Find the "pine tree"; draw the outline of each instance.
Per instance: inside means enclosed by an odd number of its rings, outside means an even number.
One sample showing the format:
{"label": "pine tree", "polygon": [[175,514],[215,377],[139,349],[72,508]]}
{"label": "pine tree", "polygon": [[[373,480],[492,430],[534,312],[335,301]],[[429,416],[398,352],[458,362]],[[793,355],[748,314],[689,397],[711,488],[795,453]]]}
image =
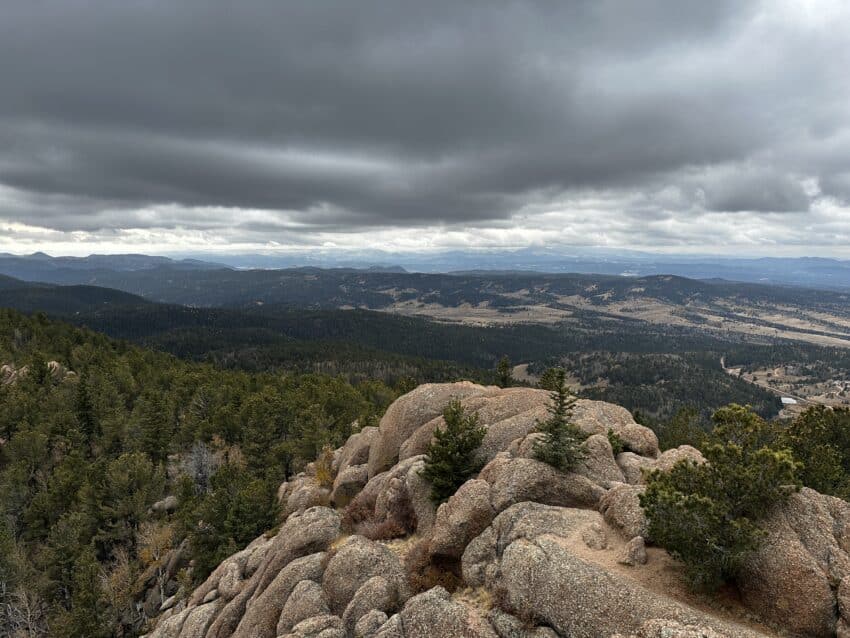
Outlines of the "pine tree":
{"label": "pine tree", "polygon": [[545,370],[538,381],[538,387],[545,390],[552,391],[556,390],[558,383],[558,374],[560,368],[549,367]]}
{"label": "pine tree", "polygon": [[700,464],[684,459],[668,471],[653,470],[647,477],[647,486],[639,501],[649,521],[649,536],[654,544],[661,546],[685,564],[685,574],[694,589],[712,591],[735,577],[749,553],[758,547],[766,534],[759,524],[799,486],[798,475],[802,465],[794,459],[790,450],[778,447],[770,432],[772,426],[742,406],[731,405],[717,411],[713,418],[716,424],[711,436],[717,442],[706,445],[702,450],[707,462]]}
{"label": "pine tree", "polygon": [[16,559],[17,554],[14,537],[11,531],[4,515],[0,515],[0,587],[9,593],[14,590],[17,584],[18,572],[18,567]]}
{"label": "pine tree", "polygon": [[40,385],[44,385],[47,381],[49,377],[49,369],[46,361],[39,353],[33,357],[29,367],[29,374],[35,384]]}
{"label": "pine tree", "polygon": [[73,589],[70,610],[64,632],[70,638],[96,638],[108,635],[104,622],[99,575],[100,567],[93,548],[89,546],[85,548],[75,563]]}
{"label": "pine tree", "polygon": [[479,424],[477,415],[466,414],[459,400],[453,400],[444,410],[445,427],[439,428],[434,432],[434,439],[428,448],[423,475],[431,484],[431,499],[438,504],[445,502],[464,483],[481,469],[481,463],[476,457],[476,451],[482,440],[486,431],[484,427]]}
{"label": "pine tree", "polygon": [[535,458],[565,472],[569,471],[582,459],[583,455],[581,444],[585,436],[577,427],[570,423],[573,405],[577,399],[571,397],[565,381],[565,373],[563,369],[556,369],[552,374],[554,388],[551,393],[553,403],[549,408],[550,417],[545,421],[540,423],[538,427],[543,436],[536,444],[534,450]]}
{"label": "pine tree", "polygon": [[91,396],[87,374],[84,371],[80,376],[76,390],[74,410],[77,423],[79,430],[90,444],[100,433],[100,429],[98,421],[95,415],[95,411]]}
{"label": "pine tree", "polygon": [[509,359],[506,354],[498,362],[497,367],[498,383],[500,387],[505,388],[509,387],[513,384],[512,367]]}
{"label": "pine tree", "polygon": [[173,434],[173,422],[161,394],[153,392],[146,395],[137,407],[142,449],[156,464],[166,459]]}

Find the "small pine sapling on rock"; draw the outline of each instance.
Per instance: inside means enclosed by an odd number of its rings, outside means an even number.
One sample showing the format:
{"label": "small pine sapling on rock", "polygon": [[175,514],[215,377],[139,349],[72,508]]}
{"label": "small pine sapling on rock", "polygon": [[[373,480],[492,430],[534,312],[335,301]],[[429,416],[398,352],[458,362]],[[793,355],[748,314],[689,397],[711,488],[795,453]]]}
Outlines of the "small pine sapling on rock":
{"label": "small pine sapling on rock", "polygon": [[612,448],[613,455],[616,457],[619,454],[627,450],[627,446],[623,440],[614,430],[609,428],[607,431],[607,438]]}
{"label": "small pine sapling on rock", "polygon": [[534,455],[537,460],[544,462],[563,472],[568,472],[577,465],[584,455],[581,445],[586,437],[582,431],[570,422],[573,406],[576,400],[570,394],[565,381],[565,373],[563,369],[556,369],[552,374],[553,388],[551,392],[552,404],[549,408],[550,417],[538,425],[539,430],[544,435],[536,444],[534,448]]}
{"label": "small pine sapling on rock", "polygon": [[476,451],[484,437],[486,429],[480,425],[476,414],[466,414],[459,400],[454,400],[444,409],[443,416],[446,426],[437,429],[434,434],[434,439],[429,445],[422,474],[431,484],[431,499],[437,504],[445,502],[456,490],[481,469],[481,463],[476,457]]}

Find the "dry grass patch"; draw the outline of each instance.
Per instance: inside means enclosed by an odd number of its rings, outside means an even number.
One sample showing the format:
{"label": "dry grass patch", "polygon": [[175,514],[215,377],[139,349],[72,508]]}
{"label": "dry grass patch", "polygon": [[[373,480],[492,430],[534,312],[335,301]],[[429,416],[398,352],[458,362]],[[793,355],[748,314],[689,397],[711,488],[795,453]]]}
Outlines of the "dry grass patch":
{"label": "dry grass patch", "polygon": [[410,551],[422,538],[415,534],[402,538],[398,538],[382,541],[380,542],[393,552],[403,563]]}
{"label": "dry grass patch", "polygon": [[482,615],[486,615],[494,606],[494,598],[491,592],[483,587],[472,588],[468,587],[458,590],[452,595],[452,599],[474,609]]}

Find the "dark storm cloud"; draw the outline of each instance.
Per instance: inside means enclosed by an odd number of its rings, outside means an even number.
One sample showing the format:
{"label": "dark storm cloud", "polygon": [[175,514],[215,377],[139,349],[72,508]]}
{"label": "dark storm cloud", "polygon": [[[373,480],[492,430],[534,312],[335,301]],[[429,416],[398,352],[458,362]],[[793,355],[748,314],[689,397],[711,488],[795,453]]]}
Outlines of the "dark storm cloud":
{"label": "dark storm cloud", "polygon": [[[780,2],[587,1],[347,2],[106,0],[13,1],[4,4],[0,26],[0,184],[0,219],[69,232],[159,227],[216,231],[235,237],[328,231],[353,232],[371,227],[415,227],[439,223],[508,226],[525,207],[575,201],[578,193],[593,193],[610,202],[629,201],[617,221],[683,222],[707,212],[807,212],[815,195],[802,182],[813,178],[825,194],[842,199],[848,184],[847,45],[839,25],[804,24]],[[208,207],[264,211],[268,214],[210,213]],[[683,230],[657,229],[659,237],[681,236]]]}

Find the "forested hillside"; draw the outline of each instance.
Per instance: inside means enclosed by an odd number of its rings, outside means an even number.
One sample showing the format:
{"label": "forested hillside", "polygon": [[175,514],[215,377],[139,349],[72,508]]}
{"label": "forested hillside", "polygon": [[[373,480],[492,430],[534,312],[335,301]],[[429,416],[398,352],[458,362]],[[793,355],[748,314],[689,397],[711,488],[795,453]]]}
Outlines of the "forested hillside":
{"label": "forested hillside", "polygon": [[[333,376],[253,374],[182,362],[172,356],[140,348],[37,315],[29,317],[5,309],[0,312],[0,364],[5,366],[0,387],[0,593],[5,622],[31,626],[52,635],[87,637],[132,634],[145,624],[146,610],[138,599],[163,553],[189,537],[195,570],[183,572],[187,580],[201,580],[219,560],[276,523],[276,488],[289,474],[317,456],[324,445],[339,446],[357,427],[374,422],[401,390],[375,381],[354,386]],[[178,494],[178,502],[160,502],[167,494]]]}
{"label": "forested hillside", "polygon": [[847,350],[782,341],[774,344],[748,343],[734,333],[725,335],[705,333],[687,326],[658,325],[627,317],[613,317],[591,310],[574,311],[568,321],[551,324],[515,323],[475,326],[359,309],[312,309],[265,305],[246,308],[201,308],[155,303],[117,291],[97,287],[36,285],[11,280],[0,296],[0,304],[29,312],[40,310],[93,330],[220,368],[259,372],[273,370],[301,373],[339,374],[354,383],[376,378],[392,386],[409,377],[416,382],[469,378],[484,383],[495,383],[495,364],[505,354],[515,363],[528,363],[539,372],[552,365],[565,365],[581,382],[584,395],[608,399],[658,419],[669,419],[681,406],[695,406],[706,424],[710,413],[730,399],[755,406],[763,416],[774,416],[780,408],[777,395],[724,373],[720,363],[722,356],[730,362],[772,360],[783,363],[815,358],[822,362],[835,361],[834,368],[846,367]]}
{"label": "forested hillside", "polygon": [[584,386],[581,395],[626,406],[634,413],[638,412],[654,419],[668,420],[683,407],[695,408],[703,423],[708,423],[713,409],[729,402],[749,405],[762,416],[773,417],[781,407],[779,398],[774,392],[742,381],[737,377],[724,373],[720,366],[717,352],[707,351],[643,354],[599,352],[577,353],[566,357],[564,363]]}
{"label": "forested hillside", "polygon": [[[486,384],[497,381],[493,369],[503,355],[537,373],[551,366],[565,365],[584,396],[610,400],[655,420],[667,421],[683,407],[695,408],[705,426],[711,412],[730,400],[753,406],[762,416],[771,417],[780,411],[779,392],[830,394],[834,384],[850,377],[850,357],[844,334],[846,298],[841,294],[724,282],[703,282],[665,276],[636,278],[589,275],[545,275],[530,273],[474,273],[447,275],[308,269],[242,272],[144,262],[146,269],[112,268],[105,280],[133,277],[156,284],[181,302],[197,302],[196,289],[222,295],[259,293],[252,303],[220,298],[228,307],[203,307],[158,303],[127,293],[96,286],[61,286],[0,278],[0,305],[28,312],[40,311],[92,330],[223,369],[340,375],[353,384],[376,379],[393,386],[408,378],[416,382],[469,378]],[[766,378],[772,366],[803,372],[791,388],[766,389],[725,371],[721,363]],[[356,306],[383,306],[391,300],[393,305],[378,311]],[[89,271],[72,270],[79,279]],[[773,312],[785,312],[781,321]]]}

